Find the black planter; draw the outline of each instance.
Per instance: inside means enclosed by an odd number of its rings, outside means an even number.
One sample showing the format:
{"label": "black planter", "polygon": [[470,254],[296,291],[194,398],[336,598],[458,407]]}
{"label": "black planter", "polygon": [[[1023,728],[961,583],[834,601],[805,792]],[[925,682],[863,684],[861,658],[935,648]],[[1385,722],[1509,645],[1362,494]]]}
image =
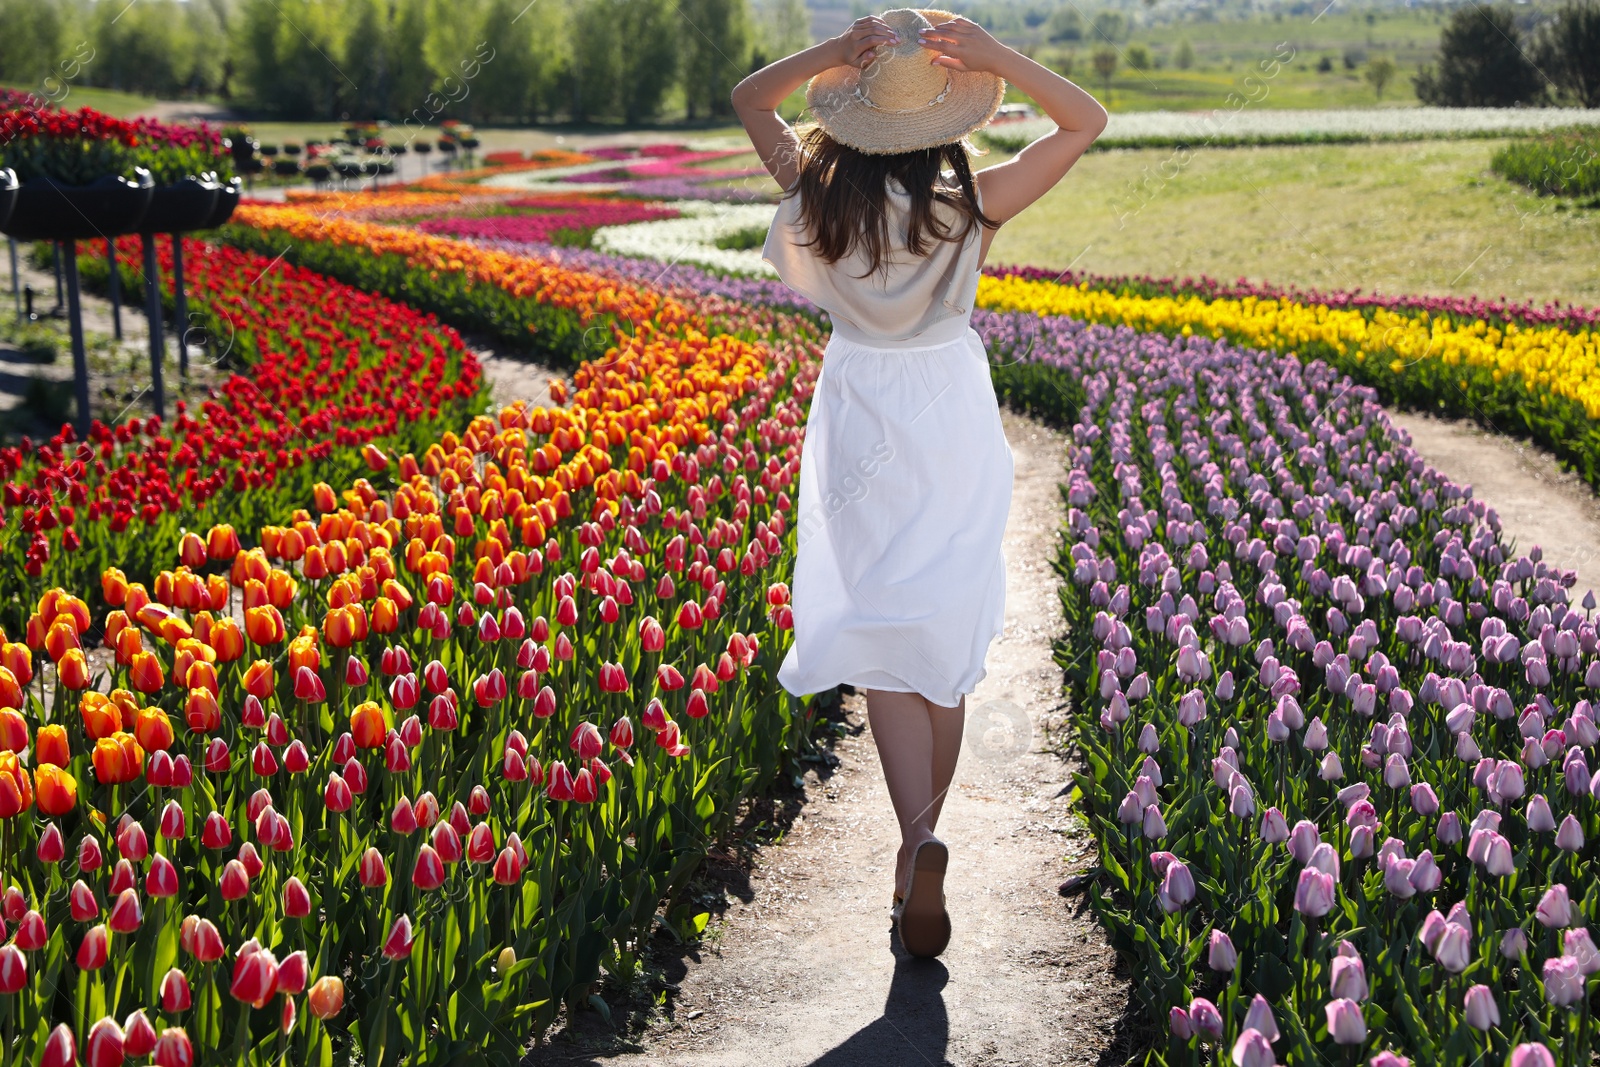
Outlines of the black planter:
{"label": "black planter", "polygon": [[18,185],[14,171],[7,169],[0,169],[0,228],[4,225],[11,215],[16,200]]}
{"label": "black planter", "polygon": [[180,233],[204,228],[215,209],[220,186],[213,181],[206,181],[190,176],[172,184],[155,187],[148,210],[138,226],[138,233]]}
{"label": "black planter", "polygon": [[215,206],[210,216],[201,228],[208,229],[220,226],[230,218],[240,201],[243,189],[241,179],[236,177],[219,188]]}
{"label": "black planter", "polygon": [[15,206],[2,231],[20,240],[79,240],[120,235],[138,231],[152,198],[153,186],[149,172],[139,168],[137,183],[118,175],[108,175],[82,186],[64,185],[48,177],[33,178],[21,184],[16,193]]}

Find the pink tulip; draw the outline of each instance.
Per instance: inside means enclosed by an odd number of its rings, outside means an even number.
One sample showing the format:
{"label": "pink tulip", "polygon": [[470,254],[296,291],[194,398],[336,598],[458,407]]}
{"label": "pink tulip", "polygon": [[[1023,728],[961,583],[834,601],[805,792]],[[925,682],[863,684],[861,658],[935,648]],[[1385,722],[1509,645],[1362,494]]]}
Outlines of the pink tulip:
{"label": "pink tulip", "polygon": [[1347,956],[1341,955],[1334,958],[1331,967],[1330,991],[1334,997],[1360,1002],[1368,997],[1368,986],[1363,964],[1359,956]]}
{"label": "pink tulip", "polygon": [[1188,1011],[1195,1033],[1204,1039],[1217,1040],[1221,1038],[1223,1031],[1223,1022],[1217,1007],[1207,998],[1196,997],[1192,1001]]}
{"label": "pink tulip", "polygon": [[1556,1067],[1556,1061],[1548,1049],[1543,1044],[1529,1044],[1517,1045],[1512,1052],[1510,1062],[1510,1067]]}
{"label": "pink tulip", "polygon": [[1559,883],[1550,887],[1542,896],[1536,908],[1536,917],[1539,923],[1548,928],[1557,929],[1573,925],[1573,908],[1567,886]]}
{"label": "pink tulip", "polygon": [[1319,918],[1326,915],[1332,910],[1335,900],[1335,882],[1333,877],[1320,871],[1307,867],[1301,871],[1295,895],[1294,906],[1296,910],[1311,918]]}
{"label": "pink tulip", "polygon": [[1236,1067],[1274,1067],[1276,1059],[1269,1041],[1261,1032],[1248,1028],[1243,1030],[1233,1045],[1231,1056]]}
{"label": "pink tulip", "polygon": [[1481,1031],[1487,1031],[1500,1024],[1501,1018],[1498,1007],[1492,992],[1487,985],[1477,984],[1469,988],[1464,997],[1464,1014],[1468,1025]]}
{"label": "pink tulip", "polygon": [[1231,972],[1236,968],[1238,959],[1236,950],[1227,934],[1215,928],[1210,935],[1208,954],[1208,965],[1211,969],[1224,972]]}
{"label": "pink tulip", "polygon": [[1255,1030],[1267,1038],[1269,1043],[1276,1043],[1280,1038],[1280,1032],[1269,1003],[1263,996],[1258,994],[1253,997],[1243,1027]]}
{"label": "pink tulip", "polygon": [[1546,998],[1551,1004],[1561,1007],[1570,1007],[1579,1003],[1584,997],[1584,976],[1577,960],[1567,956],[1558,956],[1545,961],[1542,970]]}
{"label": "pink tulip", "polygon": [[1358,1045],[1365,1042],[1367,1034],[1367,1027],[1359,1004],[1353,1000],[1337,997],[1325,1006],[1328,1030],[1331,1038],[1338,1045]]}

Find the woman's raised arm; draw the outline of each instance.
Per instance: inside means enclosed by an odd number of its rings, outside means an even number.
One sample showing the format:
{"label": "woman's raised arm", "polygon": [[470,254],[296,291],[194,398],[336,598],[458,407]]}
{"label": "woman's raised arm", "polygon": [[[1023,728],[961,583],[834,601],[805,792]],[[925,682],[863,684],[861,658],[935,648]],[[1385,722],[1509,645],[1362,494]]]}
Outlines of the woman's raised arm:
{"label": "woman's raised arm", "polygon": [[775,110],[792,92],[823,71],[842,65],[864,68],[874,59],[877,47],[898,44],[898,36],[881,18],[870,16],[858,20],[843,34],[791,55],[752,74],[735,87],[730,100],[765,167],[786,191],[798,179],[800,147],[793,131]]}
{"label": "woman's raised arm", "polygon": [[976,24],[959,16],[922,32],[920,43],[941,53],[934,63],[956,70],[980,70],[998,75],[1031,97],[1058,126],[1055,130],[1032,143],[1010,161],[983,169],[976,175],[985,214],[999,223],[1011,219],[1042,196],[1062,178],[1106,127],[1107,112],[1093,97],[1075,84],[1001,43]]}

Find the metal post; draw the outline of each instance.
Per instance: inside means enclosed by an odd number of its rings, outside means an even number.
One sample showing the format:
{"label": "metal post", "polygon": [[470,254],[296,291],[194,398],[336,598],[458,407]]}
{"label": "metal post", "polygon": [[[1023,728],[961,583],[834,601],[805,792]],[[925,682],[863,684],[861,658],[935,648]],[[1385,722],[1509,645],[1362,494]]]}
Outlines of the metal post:
{"label": "metal post", "polygon": [[119,268],[116,256],[115,238],[106,238],[109,273],[108,283],[115,339],[119,341],[123,339],[121,316],[121,301]]}
{"label": "metal post", "polygon": [[53,263],[55,279],[56,297],[56,304],[51,315],[60,315],[64,306],[63,287],[63,270],[61,249],[59,243],[52,244],[53,252]]}
{"label": "metal post", "polygon": [[22,318],[22,308],[18,262],[17,243],[15,239],[8,237],[12,288],[16,313],[18,318]]}
{"label": "metal post", "polygon": [[156,417],[164,419],[164,402],[163,367],[164,345],[162,331],[162,314],[160,296],[160,280],[154,235],[147,233],[140,236],[143,247],[144,270],[146,287],[146,312],[149,335],[153,401]]}
{"label": "metal post", "polygon": [[186,298],[181,235],[174,233],[169,236],[173,248],[175,300],[175,328],[177,335],[180,375],[187,380],[188,372],[187,336],[188,330],[188,312]]}
{"label": "metal post", "polygon": [[65,248],[65,265],[68,315],[74,368],[77,416],[77,429],[80,439],[87,440],[91,421],[88,372],[81,314],[80,294],[75,241],[57,242],[58,260],[61,249]]}

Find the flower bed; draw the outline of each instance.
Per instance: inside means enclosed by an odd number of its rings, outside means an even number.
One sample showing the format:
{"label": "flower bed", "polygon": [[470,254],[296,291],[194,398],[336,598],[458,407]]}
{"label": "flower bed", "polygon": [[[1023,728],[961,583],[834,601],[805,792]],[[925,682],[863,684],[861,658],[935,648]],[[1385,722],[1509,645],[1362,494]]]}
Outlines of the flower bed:
{"label": "flower bed", "polygon": [[[1077,710],[1072,727],[1088,763],[1077,790],[1100,846],[1101,872],[1091,889],[1096,909],[1134,960],[1140,997],[1171,1029],[1158,1061],[1185,1064],[1231,1050],[1234,1063],[1406,1062],[1502,1062],[1515,1045],[1549,1045],[1562,1063],[1589,1062],[1589,978],[1600,966],[1587,924],[1596,917],[1591,877],[1600,829],[1587,763],[1599,734],[1588,696],[1600,682],[1592,598],[1570,603],[1571,574],[1505,551],[1493,510],[1427,467],[1388,423],[1373,394],[1326,365],[1198,337],[1176,338],[1061,319],[980,313],[1002,394],[1070,424],[1067,532],[1059,566],[1071,636],[1057,648]],[[1552,1063],[1532,1049],[1519,1049],[1513,1063]]]}
{"label": "flower bed", "polygon": [[[108,427],[97,422],[88,441],[79,442],[68,427],[44,444],[0,449],[0,516],[15,532],[5,547],[6,565],[14,580],[0,609],[0,625],[18,627],[28,604],[50,585],[83,590],[109,564],[146,577],[173,555],[184,530],[214,523],[247,524],[284,511],[319,477],[346,477],[361,468],[360,447],[421,448],[446,426],[459,425],[477,405],[482,381],[478,363],[455,332],[423,313],[262,256],[185,240],[191,308],[214,345],[210,359],[226,357],[246,367],[194,407],[180,404],[171,424],[139,417]],[[93,283],[105,277],[105,259],[87,242],[80,252],[85,279]],[[125,291],[135,291],[136,238],[121,239]],[[170,241],[161,236],[157,251],[170,302]]]}
{"label": "flower bed", "polygon": [[1516,141],[1498,150],[1491,159],[1491,167],[1497,173],[1543,194],[1573,197],[1600,194],[1600,130],[1575,128]]}
{"label": "flower bed", "polygon": [[464,238],[487,237],[522,243],[548,242],[565,233],[587,234],[597,228],[676,218],[680,212],[664,205],[590,198],[531,197],[508,200],[504,207],[540,211],[540,214],[502,214],[478,217],[448,217],[422,220],[415,227],[423,232]]}

